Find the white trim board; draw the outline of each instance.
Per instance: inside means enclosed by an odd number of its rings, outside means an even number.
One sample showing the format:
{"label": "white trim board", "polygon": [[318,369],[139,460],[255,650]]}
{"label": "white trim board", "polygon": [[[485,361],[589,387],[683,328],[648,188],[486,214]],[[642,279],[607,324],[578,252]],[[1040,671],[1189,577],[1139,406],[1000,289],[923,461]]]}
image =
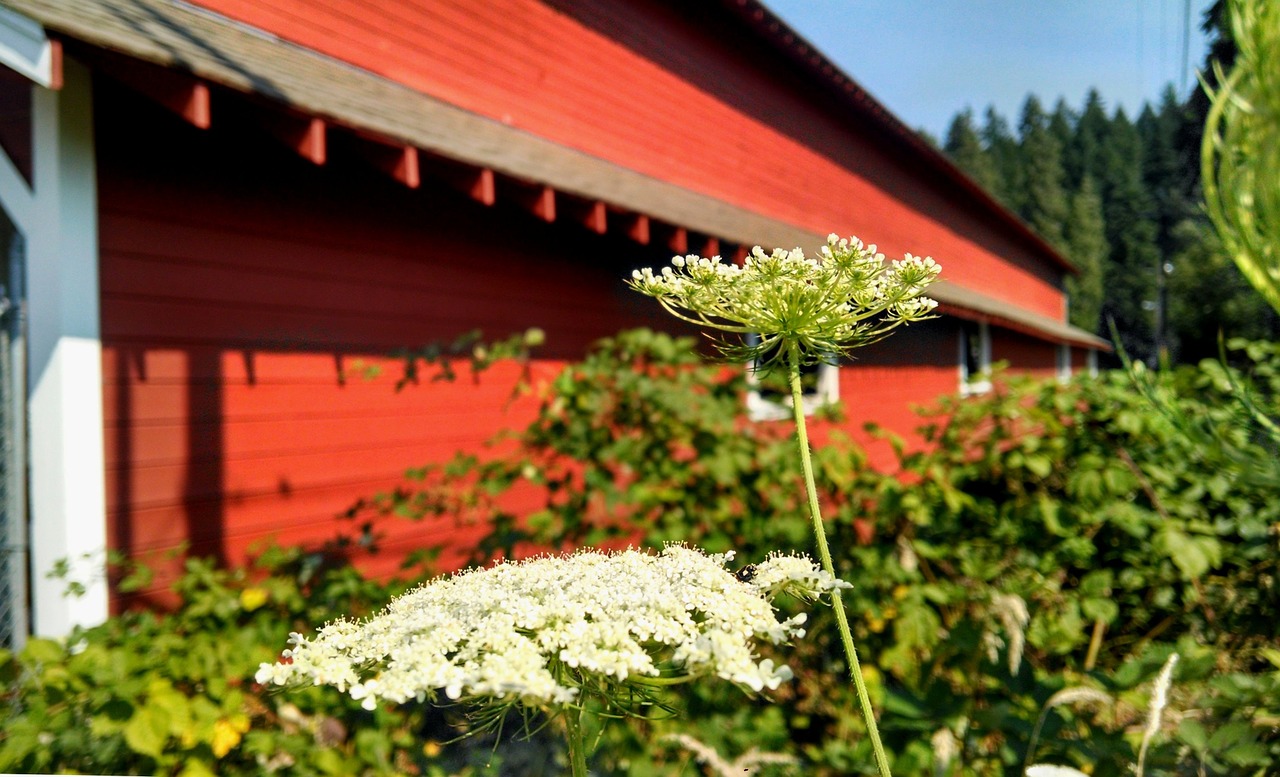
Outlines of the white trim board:
{"label": "white trim board", "polygon": [[[31,584],[34,634],[63,637],[77,626],[93,626],[108,618],[105,488],[95,149],[93,136],[91,76],[87,68],[69,60],[63,63],[63,88],[57,92],[36,86],[33,97],[34,193],[31,223],[19,225],[27,237],[28,352]],[[67,580],[49,580],[48,573],[59,560],[71,563],[70,579],[84,587],[83,595],[66,597]]]}
{"label": "white trim board", "polygon": [[5,65],[43,87],[50,88],[53,84],[53,46],[40,24],[7,8],[0,7],[0,64]]}

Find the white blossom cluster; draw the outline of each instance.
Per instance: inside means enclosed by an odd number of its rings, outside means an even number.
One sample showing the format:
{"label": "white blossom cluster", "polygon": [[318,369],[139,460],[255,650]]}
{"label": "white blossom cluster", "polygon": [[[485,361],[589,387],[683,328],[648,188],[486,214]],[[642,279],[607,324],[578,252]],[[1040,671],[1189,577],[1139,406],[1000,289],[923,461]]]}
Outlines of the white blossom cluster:
{"label": "white blossom cluster", "polygon": [[373,710],[380,699],[395,703],[434,698],[442,691],[449,699],[489,699],[535,705],[572,703],[583,688],[612,684],[661,684],[699,676],[717,676],[754,691],[773,689],[792,676],[789,667],[758,658],[754,647],[760,640],[778,644],[803,635],[804,613],[779,621],[769,598],[782,591],[812,599],[845,585],[802,556],[774,555],[757,566],[751,579],[741,579],[725,568],[733,553],[714,555],[673,544],[657,555],[633,550],[611,553],[585,551],[562,557],[542,557],[439,578],[394,600],[384,611],[365,621],[339,620],[322,627],[313,639],[294,632],[279,664],[262,664],[255,678],[261,683],[333,685]]}
{"label": "white blossom cluster", "polygon": [[658,273],[649,268],[633,271],[631,287],[658,300],[669,312],[683,320],[732,333],[760,335],[760,344],[748,356],[776,354],[780,346],[796,345],[811,358],[824,358],[882,338],[900,324],[929,317],[938,303],[921,295],[942,270],[933,259],[911,256],[886,263],[884,255],[856,238],[841,239],[833,233],[820,251],[820,261],[806,257],[801,249],[775,250],[768,255],[757,245],[739,266],[719,257],[677,256]]}

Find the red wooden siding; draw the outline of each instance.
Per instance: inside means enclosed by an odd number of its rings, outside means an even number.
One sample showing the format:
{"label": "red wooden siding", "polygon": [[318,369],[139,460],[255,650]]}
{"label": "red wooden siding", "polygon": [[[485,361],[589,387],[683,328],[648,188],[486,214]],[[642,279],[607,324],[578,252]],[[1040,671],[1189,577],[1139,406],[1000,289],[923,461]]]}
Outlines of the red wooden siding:
{"label": "red wooden siding", "polygon": [[955,187],[925,182],[930,174],[865,125],[865,119],[841,108],[802,76],[783,66],[714,4],[669,3],[656,0],[410,0],[196,0],[199,4],[489,117],[642,172],[814,230],[858,234],[892,255],[909,251],[938,257],[954,282],[1053,317],[1064,315],[1059,271]]}
{"label": "red wooden siding", "polygon": [[959,370],[957,362],[957,323],[954,319],[941,318],[909,325],[886,340],[858,351],[852,362],[842,365],[840,375],[840,398],[845,408],[846,430],[854,439],[867,448],[871,465],[883,470],[892,470],[895,460],[889,445],[864,432],[865,423],[871,422],[904,437],[911,447],[922,443],[915,430],[925,422],[914,410],[919,407],[929,407],[942,395],[955,393],[959,387]]}
{"label": "red wooden siding", "polygon": [[1057,346],[1019,333],[992,327],[991,332],[991,356],[993,363],[1004,361],[1015,371],[1034,375],[1038,377],[1051,378],[1057,375]]}
{"label": "red wooden siding", "polygon": [[1071,366],[1073,375],[1085,371],[1089,370],[1089,354],[1088,350],[1080,348],[1071,348]]}
{"label": "red wooden siding", "polygon": [[[397,363],[383,359],[387,374],[372,383],[359,377],[358,360],[373,363],[397,347],[451,339],[478,326],[492,338],[537,325],[547,331],[546,359],[533,365],[535,380],[552,376],[566,355],[579,355],[588,342],[627,326],[665,324],[662,312],[626,290],[621,280],[632,267],[662,259],[624,239],[606,239],[575,226],[546,225],[517,209],[485,208],[455,193],[435,189],[411,192],[355,160],[336,159],[319,169],[236,124],[232,112],[220,113],[218,129],[201,133],[103,81],[98,89],[101,273],[109,535],[113,546],[158,562],[161,553],[189,540],[193,552],[239,563],[249,547],[272,536],[283,543],[320,542],[343,528],[333,519],[356,499],[394,484],[406,468],[474,447],[500,429],[528,422],[532,400],[508,403],[518,370],[509,364],[479,377],[394,390]],[[442,528],[391,520],[385,552],[370,571],[394,570],[403,551],[439,537]]]}

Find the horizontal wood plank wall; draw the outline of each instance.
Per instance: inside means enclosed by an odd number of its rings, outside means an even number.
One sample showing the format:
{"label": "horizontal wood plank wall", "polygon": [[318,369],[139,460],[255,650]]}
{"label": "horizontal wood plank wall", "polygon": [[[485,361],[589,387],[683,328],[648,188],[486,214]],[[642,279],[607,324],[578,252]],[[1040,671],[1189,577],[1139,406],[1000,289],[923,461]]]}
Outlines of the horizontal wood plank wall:
{"label": "horizontal wood plank wall", "polygon": [[653,176],[822,233],[857,234],[893,256],[909,251],[938,258],[951,281],[1055,318],[1065,314],[1059,269],[953,184],[947,184],[868,127],[866,119],[834,103],[808,76],[784,65],[712,3],[673,3],[657,0],[195,0],[199,4],[497,120]]}
{"label": "horizontal wood plank wall", "polygon": [[1057,350],[1056,346],[1020,333],[993,327],[991,331],[991,356],[993,363],[1005,361],[1013,371],[1023,374],[1028,374],[1043,378],[1051,378],[1057,376]]}
{"label": "horizontal wood plank wall", "polygon": [[927,421],[916,409],[929,407],[941,396],[955,393],[959,387],[957,356],[958,323],[953,319],[941,318],[908,325],[884,341],[854,352],[854,359],[840,368],[840,398],[845,410],[844,431],[867,449],[870,465],[883,471],[894,471],[896,461],[890,446],[864,430],[869,421],[904,438],[910,450],[917,448],[924,442],[915,431]]}
{"label": "horizontal wood plank wall", "polygon": [[[318,543],[358,528],[335,518],[355,501],[397,483],[406,468],[445,459],[457,450],[474,450],[500,429],[524,426],[537,406],[532,398],[510,401],[521,370],[508,362],[473,379],[463,368],[456,382],[425,382],[395,392],[399,363],[384,357],[398,347],[448,341],[477,327],[494,339],[538,325],[549,341],[530,371],[535,382],[545,382],[591,341],[629,326],[667,324],[669,317],[622,285],[631,267],[661,259],[627,241],[541,222],[516,208],[486,208],[448,190],[410,191],[355,159],[335,159],[319,169],[233,122],[229,112],[207,133],[188,127],[105,80],[98,91],[101,268],[109,533],[113,546],[161,566],[156,595],[177,571],[164,555],[185,542],[193,553],[240,564],[251,547],[273,538],[282,543]],[[365,565],[373,573],[391,573],[407,550],[450,537],[467,542],[453,527],[387,520],[384,552]],[[379,379],[362,379],[361,364],[385,367]]]}

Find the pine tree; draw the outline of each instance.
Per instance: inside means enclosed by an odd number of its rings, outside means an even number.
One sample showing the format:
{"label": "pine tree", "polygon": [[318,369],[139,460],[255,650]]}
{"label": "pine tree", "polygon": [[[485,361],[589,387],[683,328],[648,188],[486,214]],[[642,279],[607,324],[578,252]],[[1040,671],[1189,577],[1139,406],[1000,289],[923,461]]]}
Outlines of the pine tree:
{"label": "pine tree", "polygon": [[1105,264],[1109,253],[1101,197],[1092,176],[1085,176],[1079,188],[1071,198],[1069,213],[1065,226],[1066,254],[1078,269],[1078,275],[1067,278],[1066,283],[1070,301],[1070,322],[1081,329],[1096,333],[1100,331],[1100,317],[1103,305]]}
{"label": "pine tree", "polygon": [[[1224,264],[1211,246],[1204,243],[1207,234],[1199,208],[1198,154],[1203,115],[1202,96],[1198,89],[1183,103],[1169,86],[1157,106],[1144,106],[1135,124],[1120,110],[1109,116],[1100,92],[1091,89],[1078,113],[1060,98],[1047,116],[1039,100],[1030,96],[1024,105],[1015,138],[1006,120],[991,107],[986,110],[982,128],[977,131],[972,111],[966,110],[953,119],[944,147],[958,164],[1078,266],[1079,275],[1065,279],[1071,299],[1071,323],[1106,336],[1106,319],[1115,321],[1126,350],[1136,359],[1151,361],[1168,346],[1170,353],[1188,359],[1200,359],[1215,341],[1196,334],[1220,319],[1230,333],[1248,336],[1268,333],[1278,325],[1276,317],[1266,318],[1266,308],[1255,304],[1247,287],[1218,277]],[[1235,51],[1223,21],[1221,1],[1205,14],[1205,27],[1218,33],[1213,51],[1228,60]]]}
{"label": "pine tree", "polygon": [[1015,212],[1020,212],[1025,198],[1025,183],[1021,161],[1021,151],[1016,140],[1011,133],[1007,121],[995,110],[994,106],[989,106],[986,111],[982,138],[997,174],[998,185],[995,193],[1004,205]]}
{"label": "pine tree", "polygon": [[1054,111],[1049,117],[1048,128],[1050,133],[1057,141],[1061,150],[1063,171],[1064,175],[1063,184],[1068,191],[1074,191],[1079,188],[1079,180],[1071,180],[1067,174],[1067,157],[1074,137],[1075,127],[1079,117],[1072,111],[1063,98],[1059,98],[1055,105]]}
{"label": "pine tree", "polygon": [[1280,321],[1275,312],[1249,284],[1238,270],[1205,220],[1186,220],[1177,227],[1184,248],[1170,259],[1175,269],[1169,277],[1169,324],[1172,337],[1177,344],[1178,361],[1193,364],[1203,359],[1217,359],[1219,355],[1219,336],[1274,340],[1280,332]]}
{"label": "pine tree", "polygon": [[1096,89],[1091,89],[1086,96],[1084,106],[1076,123],[1073,139],[1064,151],[1064,167],[1068,188],[1076,190],[1085,176],[1090,176],[1096,181],[1100,181],[1103,149],[1111,127],[1111,121],[1107,116],[1104,102]]}
{"label": "pine tree", "polygon": [[[1189,175],[1189,187],[1188,192],[1193,199],[1199,201],[1200,143],[1210,104],[1206,91],[1196,86],[1188,96],[1184,107],[1186,112],[1185,122],[1178,139],[1181,161]],[[1218,63],[1224,72],[1228,72],[1235,61],[1237,50],[1230,28],[1225,0],[1216,0],[1203,13],[1201,28],[1209,37],[1209,50],[1200,72],[1210,88],[1217,88],[1217,78],[1213,63]]]}
{"label": "pine tree", "polygon": [[1049,120],[1036,96],[1029,96],[1024,104],[1019,127],[1020,145],[1025,195],[1022,202],[1021,215],[1048,243],[1060,251],[1065,251],[1064,226],[1067,220],[1069,207],[1067,194],[1063,187],[1062,148],[1049,128]]}
{"label": "pine tree", "polygon": [[1184,114],[1171,85],[1163,93],[1159,112],[1147,105],[1136,124],[1141,139],[1143,156],[1142,163],[1144,184],[1155,201],[1157,241],[1162,253],[1168,258],[1179,248],[1173,233],[1175,226],[1196,211],[1185,194],[1187,171],[1180,163],[1177,145],[1179,133],[1184,121]]}
{"label": "pine tree", "polygon": [[1114,321],[1124,347],[1133,358],[1154,363],[1157,352],[1153,315],[1158,304],[1156,273],[1162,262],[1156,244],[1156,229],[1153,221],[1154,207],[1143,180],[1141,139],[1137,130],[1121,109],[1114,116],[1099,158],[1099,179],[1102,185],[1103,207],[1110,253],[1105,273],[1103,315]]}
{"label": "pine tree", "polygon": [[995,194],[999,186],[996,169],[990,157],[984,148],[974,123],[972,110],[967,108],[953,118],[947,133],[944,150],[955,163],[988,192]]}
{"label": "pine tree", "polygon": [[1173,270],[1173,258],[1188,248],[1186,241],[1199,238],[1200,232],[1180,227],[1190,218],[1199,216],[1188,195],[1190,174],[1180,163],[1178,142],[1186,114],[1170,84],[1164,91],[1158,112],[1149,105],[1145,107],[1136,125],[1142,144],[1142,165],[1144,185],[1152,201],[1153,212],[1152,225],[1155,231],[1155,244],[1160,256],[1156,272],[1157,290],[1155,317],[1156,348],[1163,353],[1169,353],[1168,296],[1168,273]]}

